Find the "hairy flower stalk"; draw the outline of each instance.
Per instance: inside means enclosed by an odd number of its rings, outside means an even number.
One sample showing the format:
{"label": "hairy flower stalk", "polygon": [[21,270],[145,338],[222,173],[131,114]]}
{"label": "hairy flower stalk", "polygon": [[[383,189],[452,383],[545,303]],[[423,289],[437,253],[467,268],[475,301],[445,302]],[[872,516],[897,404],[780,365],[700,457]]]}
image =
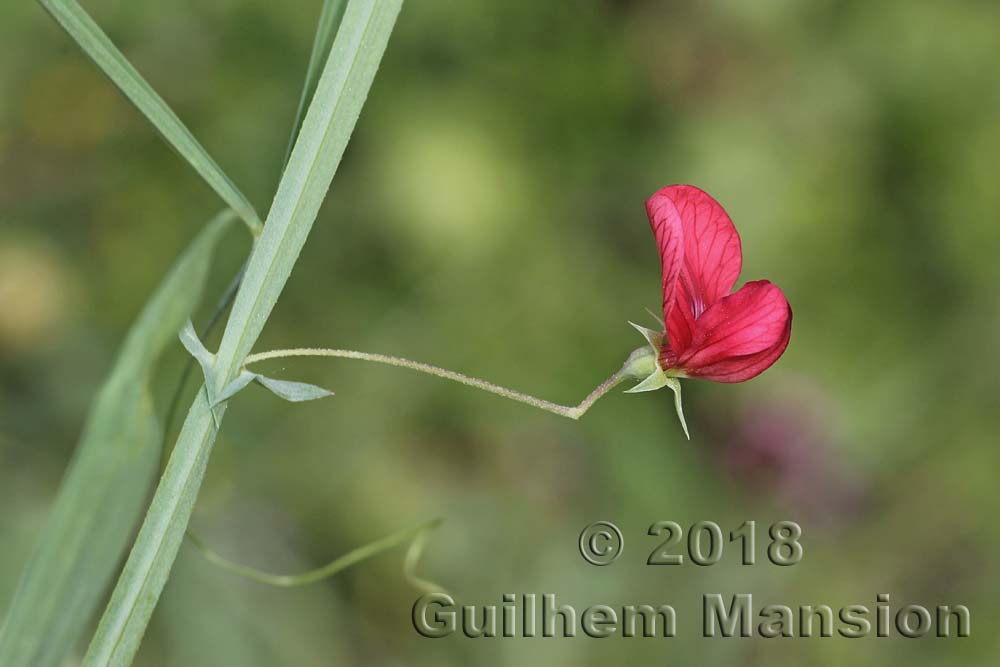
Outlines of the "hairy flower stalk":
{"label": "hairy flower stalk", "polygon": [[[623,381],[637,378],[638,359],[647,357],[633,353],[622,367],[599,385],[576,406],[565,406],[483,380],[428,364],[390,355],[339,349],[315,348],[296,348],[276,350],[250,355],[245,359],[245,366],[272,359],[296,357],[334,357],[378,363],[408,369],[446,379],[507,398],[545,411],[576,420],[585,414],[594,403]],[[645,352],[644,348],[636,352]]]}

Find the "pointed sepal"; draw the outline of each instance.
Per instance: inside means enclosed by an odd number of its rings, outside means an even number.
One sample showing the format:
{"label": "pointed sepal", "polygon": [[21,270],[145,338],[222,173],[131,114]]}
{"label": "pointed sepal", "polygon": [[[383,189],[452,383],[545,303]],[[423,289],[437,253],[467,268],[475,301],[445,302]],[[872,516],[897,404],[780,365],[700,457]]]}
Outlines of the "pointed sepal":
{"label": "pointed sepal", "polygon": [[660,369],[658,368],[638,384],[623,393],[638,393],[654,391],[668,385],[670,378]]}
{"label": "pointed sepal", "polygon": [[663,332],[653,330],[630,321],[629,324],[634,328],[645,338],[655,355],[658,356],[662,347]]}
{"label": "pointed sepal", "polygon": [[690,440],[690,435],[683,412],[681,386],[679,379],[675,377],[667,377],[664,385],[671,388],[674,393],[675,403],[675,408],[679,419],[687,439]]}

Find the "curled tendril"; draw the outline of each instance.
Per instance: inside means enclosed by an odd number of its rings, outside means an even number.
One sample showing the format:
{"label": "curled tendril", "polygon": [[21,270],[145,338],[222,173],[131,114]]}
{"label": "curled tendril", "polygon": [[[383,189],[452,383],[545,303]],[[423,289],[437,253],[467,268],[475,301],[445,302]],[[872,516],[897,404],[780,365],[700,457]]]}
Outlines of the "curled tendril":
{"label": "curled tendril", "polygon": [[211,549],[196,535],[188,530],[187,537],[190,543],[211,563],[229,572],[259,583],[279,587],[294,587],[313,584],[335,575],[356,564],[403,544],[409,543],[403,563],[403,574],[407,581],[416,588],[425,592],[444,592],[443,588],[416,575],[416,569],[430,534],[442,523],[442,519],[435,519],[392,534],[352,550],[320,567],[296,574],[274,574],[228,559]]}
{"label": "curled tendril", "polygon": [[[204,540],[189,529],[185,532],[187,539],[207,561],[227,571],[259,583],[280,587],[293,587],[312,584],[332,576],[351,566],[409,541],[403,567],[404,577],[417,589],[427,592],[444,592],[442,588],[417,576],[415,570],[430,533],[441,524],[440,518],[392,534],[357,548],[317,568],[297,574],[274,574],[230,560],[208,547]],[[309,400],[330,394],[331,392],[300,383],[276,380],[244,371],[250,380],[256,380],[280,396],[291,401]],[[175,399],[181,392],[195,360],[201,363],[206,375],[206,389],[209,381],[207,366],[212,355],[206,350],[189,322],[181,336],[192,357],[175,393]],[[217,397],[207,397],[213,405],[228,399],[249,382],[244,382],[239,387],[227,388]],[[165,445],[162,450],[161,472],[167,454]],[[174,413],[171,409],[166,420],[168,429]],[[225,308],[228,297],[217,308],[217,312]],[[234,283],[238,285],[239,275]]]}
{"label": "curled tendril", "polygon": [[441,524],[441,519],[427,523],[414,537],[407,549],[403,564],[403,573],[405,578],[413,587],[426,593],[440,593],[447,594],[446,590],[434,583],[420,577],[416,573],[416,569],[422,556],[429,539],[430,533]]}

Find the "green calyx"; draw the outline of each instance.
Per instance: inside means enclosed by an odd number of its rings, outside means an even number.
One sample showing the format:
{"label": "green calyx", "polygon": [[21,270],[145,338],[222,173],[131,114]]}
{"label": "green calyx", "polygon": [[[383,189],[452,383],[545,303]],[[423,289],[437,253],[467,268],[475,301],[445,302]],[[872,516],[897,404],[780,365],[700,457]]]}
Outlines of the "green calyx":
{"label": "green calyx", "polygon": [[658,361],[664,334],[630,322],[643,336],[649,344],[633,351],[629,357],[622,372],[625,377],[640,381],[624,393],[638,393],[654,391],[667,386],[674,392],[676,412],[686,436],[690,441],[690,436],[683,412],[681,387],[678,375],[672,371],[666,371],[660,367]]}

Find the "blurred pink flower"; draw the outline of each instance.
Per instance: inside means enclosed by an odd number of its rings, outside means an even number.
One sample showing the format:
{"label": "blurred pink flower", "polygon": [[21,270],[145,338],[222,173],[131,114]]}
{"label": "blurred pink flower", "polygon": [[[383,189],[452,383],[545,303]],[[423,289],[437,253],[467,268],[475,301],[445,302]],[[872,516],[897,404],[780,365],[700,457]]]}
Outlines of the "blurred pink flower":
{"label": "blurred pink flower", "polygon": [[720,428],[712,440],[718,443],[716,451],[720,465],[754,496],[764,497],[815,522],[831,524],[853,514],[863,499],[866,487],[861,472],[838,454],[838,448],[831,439],[830,399],[808,384],[795,383],[773,394],[752,396],[730,419],[717,419],[716,423]]}

